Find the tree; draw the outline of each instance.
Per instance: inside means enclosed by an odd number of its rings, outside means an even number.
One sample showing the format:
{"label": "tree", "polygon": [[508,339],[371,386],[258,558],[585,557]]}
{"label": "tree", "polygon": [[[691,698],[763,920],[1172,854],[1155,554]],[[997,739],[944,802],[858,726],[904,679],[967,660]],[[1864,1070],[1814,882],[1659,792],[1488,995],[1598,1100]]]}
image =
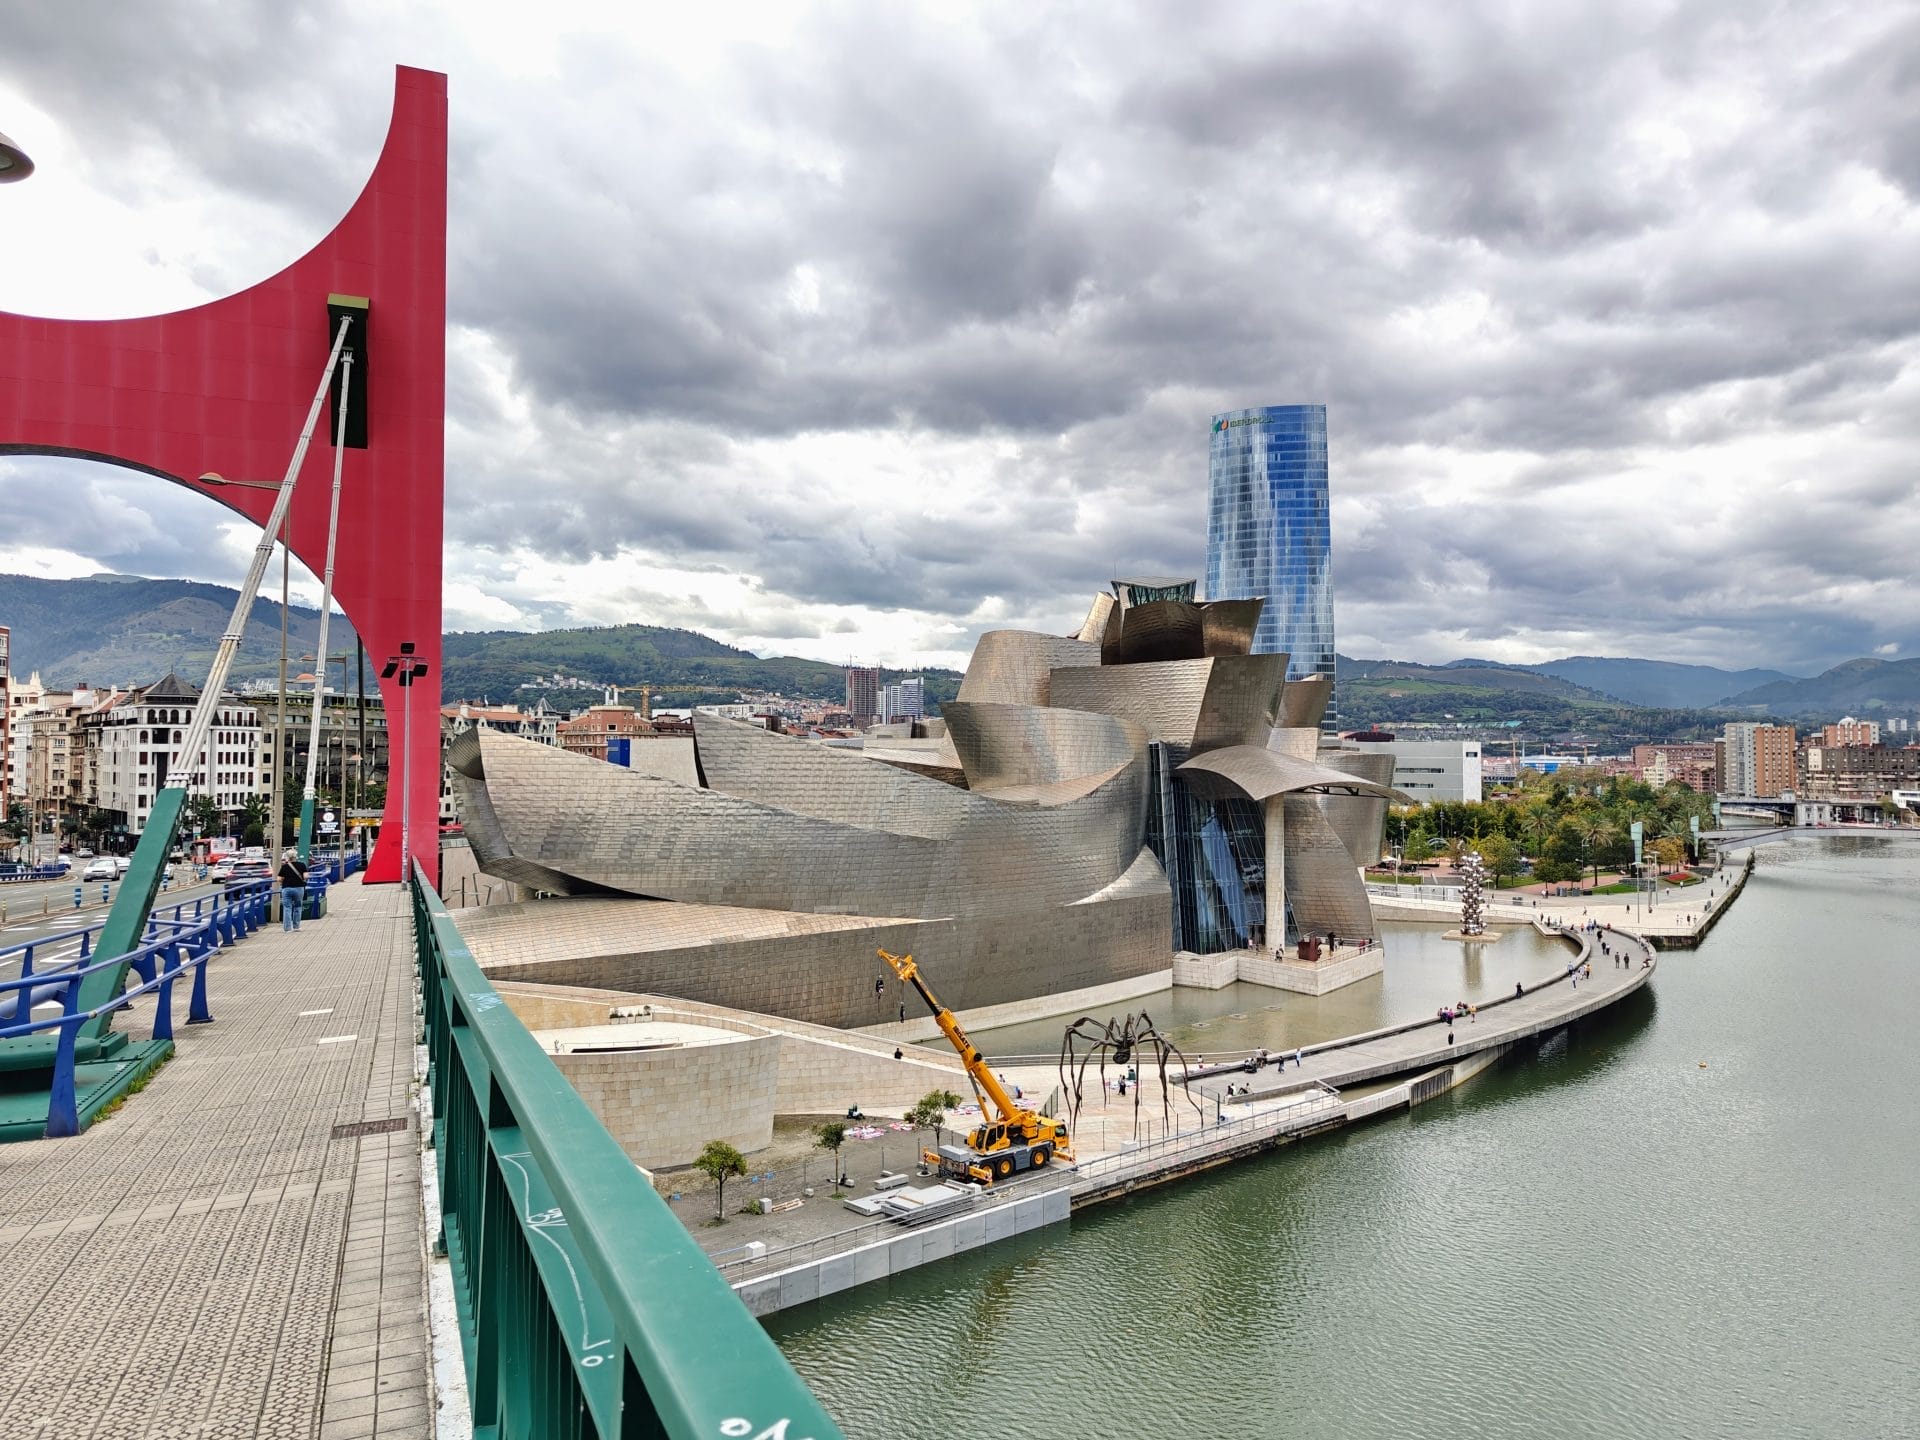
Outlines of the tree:
{"label": "tree", "polygon": [[1515,843],[1502,834],[1484,836],[1475,846],[1485,862],[1496,888],[1504,881],[1511,879],[1519,873],[1519,851]]}
{"label": "tree", "polygon": [[185,819],[193,837],[203,837],[211,835],[220,827],[221,813],[213,799],[205,794],[196,794],[189,798],[185,807]]}
{"label": "tree", "polygon": [[841,1121],[831,1121],[813,1127],[816,1148],[824,1149],[832,1152],[836,1188],[843,1182],[840,1152],[847,1135],[847,1125]]}
{"label": "tree", "polygon": [[918,1129],[934,1129],[936,1138],[935,1149],[941,1144],[940,1136],[946,1117],[946,1111],[962,1104],[962,1097],[951,1091],[937,1088],[923,1096],[903,1118]]}
{"label": "tree", "polygon": [[1676,836],[1663,836],[1654,842],[1652,849],[1664,870],[1670,872],[1679,868],[1685,862],[1686,852],[1685,843]]}
{"label": "tree", "polygon": [[724,1220],[724,1187],[727,1179],[747,1174],[745,1158],[739,1150],[726,1141],[714,1139],[707,1142],[692,1166],[709,1177],[716,1186],[716,1220]]}
{"label": "tree", "polygon": [[1613,826],[1602,814],[1594,813],[1583,818],[1579,823],[1579,830],[1586,849],[1586,858],[1593,871],[1593,884],[1598,886],[1599,856],[1613,832]]}

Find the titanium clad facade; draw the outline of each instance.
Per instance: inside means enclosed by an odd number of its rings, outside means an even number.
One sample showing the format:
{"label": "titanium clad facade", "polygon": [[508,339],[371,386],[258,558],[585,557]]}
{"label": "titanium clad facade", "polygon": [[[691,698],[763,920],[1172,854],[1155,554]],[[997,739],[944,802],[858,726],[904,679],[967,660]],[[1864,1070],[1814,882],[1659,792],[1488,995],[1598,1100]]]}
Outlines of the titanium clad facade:
{"label": "titanium clad facade", "polygon": [[[1233,411],[1213,417],[1209,456],[1209,498],[1206,594],[1212,600],[1264,597],[1265,603],[1253,640],[1254,653],[1290,655],[1289,681],[1318,674],[1332,680],[1335,664],[1326,419],[1323,405],[1292,405]],[[1331,709],[1321,728],[1331,732],[1335,727]]]}

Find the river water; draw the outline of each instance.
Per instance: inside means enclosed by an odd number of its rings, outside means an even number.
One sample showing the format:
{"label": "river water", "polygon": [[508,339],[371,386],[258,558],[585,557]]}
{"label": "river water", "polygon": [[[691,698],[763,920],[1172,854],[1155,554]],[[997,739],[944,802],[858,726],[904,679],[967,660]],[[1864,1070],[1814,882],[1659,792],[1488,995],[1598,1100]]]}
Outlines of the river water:
{"label": "river water", "polygon": [[[1920,1436],[1920,1059],[1920,843],[1849,837],[1766,847],[1747,891],[1698,951],[1665,954],[1653,987],[1580,1027],[1513,1056],[1442,1100],[1192,1181],[1084,1213],[1067,1224],[772,1318],[770,1331],[852,1437],[1196,1437],[1791,1437]],[[1467,966],[1526,968],[1528,945],[1488,947],[1478,958],[1390,932],[1387,1010],[1469,985]],[[1226,1010],[1163,1020],[1189,1036],[1265,1033],[1272,992],[1254,991]]]}

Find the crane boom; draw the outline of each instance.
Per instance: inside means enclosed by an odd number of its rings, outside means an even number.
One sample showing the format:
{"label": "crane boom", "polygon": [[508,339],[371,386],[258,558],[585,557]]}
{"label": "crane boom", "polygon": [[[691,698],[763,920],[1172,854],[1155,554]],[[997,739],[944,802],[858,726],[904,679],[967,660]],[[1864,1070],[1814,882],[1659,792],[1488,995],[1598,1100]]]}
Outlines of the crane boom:
{"label": "crane boom", "polygon": [[942,1033],[955,1048],[974,1086],[992,1101],[998,1113],[997,1118],[1005,1121],[1018,1117],[1025,1109],[1016,1104],[987,1065],[949,1009],[941,1005],[919,976],[917,965],[911,955],[898,956],[880,949],[879,954],[903,981],[912,984],[926,1003]]}

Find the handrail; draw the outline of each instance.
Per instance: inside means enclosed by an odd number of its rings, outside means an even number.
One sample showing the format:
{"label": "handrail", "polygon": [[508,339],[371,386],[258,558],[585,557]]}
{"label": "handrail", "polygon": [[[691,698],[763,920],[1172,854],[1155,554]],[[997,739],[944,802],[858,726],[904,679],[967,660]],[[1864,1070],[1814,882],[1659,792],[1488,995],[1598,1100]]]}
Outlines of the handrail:
{"label": "handrail", "polygon": [[1308,1101],[1185,1130],[1164,1138],[1076,1163],[1071,1169],[1081,1179],[1094,1179],[1107,1172],[1126,1169],[1143,1161],[1189,1151],[1213,1151],[1219,1141],[1258,1133],[1279,1135],[1299,1127],[1295,1122],[1310,1122],[1342,1108],[1347,1103],[1334,1088],[1320,1083],[1317,1088],[1325,1092]]}
{"label": "handrail", "polygon": [[443,1237],[454,1275],[474,1429],[509,1440],[565,1434],[598,1436],[658,1435],[673,1440],[774,1436],[787,1440],[834,1440],[841,1432],[696,1244],[488,981],[416,862],[410,883],[426,1030]]}

